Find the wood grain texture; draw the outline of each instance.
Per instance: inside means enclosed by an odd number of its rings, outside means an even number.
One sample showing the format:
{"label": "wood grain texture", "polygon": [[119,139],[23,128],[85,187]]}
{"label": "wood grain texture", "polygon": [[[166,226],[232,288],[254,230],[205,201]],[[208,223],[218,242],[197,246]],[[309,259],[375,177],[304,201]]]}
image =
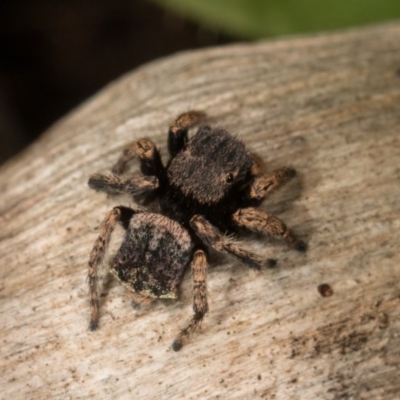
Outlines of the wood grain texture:
{"label": "wood grain texture", "polygon": [[[400,258],[398,250],[400,239],[400,23],[353,31],[188,52],[146,65],[109,86],[51,128],[35,144],[0,169],[1,349],[1,398],[42,398],[253,399],[393,399],[400,393]],[[263,208],[282,218],[309,243],[309,252],[302,256],[278,241],[266,242],[251,238],[247,244],[262,256],[278,258],[278,267],[258,274],[222,257],[212,265],[208,279],[210,311],[199,333],[178,353],[171,351],[171,341],[191,314],[191,272],[186,274],[179,301],[161,302],[146,310],[134,310],[119,285],[111,284],[101,308],[100,330],[88,332],[89,307],[87,281],[87,261],[100,224],[108,210],[115,205],[132,203],[127,197],[111,197],[91,191],[86,184],[90,173],[107,170],[116,160],[123,146],[135,138],[149,135],[166,158],[166,133],[169,122],[179,113],[193,108],[208,112],[210,122],[228,128],[267,160],[269,168],[292,164],[298,171],[298,177],[264,203]],[[328,283],[334,294],[322,298],[317,286]],[[114,239],[114,251],[122,233]]]}

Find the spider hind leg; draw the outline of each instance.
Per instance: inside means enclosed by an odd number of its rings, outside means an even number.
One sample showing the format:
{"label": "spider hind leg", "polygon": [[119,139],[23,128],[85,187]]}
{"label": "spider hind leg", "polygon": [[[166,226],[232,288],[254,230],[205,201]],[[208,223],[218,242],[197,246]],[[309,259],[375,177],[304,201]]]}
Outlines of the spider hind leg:
{"label": "spider hind leg", "polygon": [[172,347],[174,351],[179,351],[187,339],[196,329],[201,323],[205,315],[208,311],[206,280],[208,266],[205,252],[202,250],[197,250],[194,254],[191,266],[192,267],[193,281],[193,308],[194,314],[183,330],[179,334],[173,342]]}
{"label": "spider hind leg", "polygon": [[89,329],[92,331],[98,329],[99,311],[98,280],[98,274],[104,260],[112,234],[118,222],[126,229],[135,211],[127,207],[120,206],[114,208],[106,217],[102,223],[100,229],[100,233],[94,244],[93,248],[91,252],[88,264],[88,278],[90,297],[90,303],[91,315]]}

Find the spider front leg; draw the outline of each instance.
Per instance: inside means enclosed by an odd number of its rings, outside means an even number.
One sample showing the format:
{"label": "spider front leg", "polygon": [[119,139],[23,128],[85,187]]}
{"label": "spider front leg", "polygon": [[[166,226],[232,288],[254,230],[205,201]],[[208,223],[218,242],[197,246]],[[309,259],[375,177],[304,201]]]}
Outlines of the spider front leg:
{"label": "spider front leg", "polygon": [[102,266],[107,249],[113,232],[117,223],[120,222],[126,230],[130,220],[135,212],[135,211],[126,207],[120,206],[114,208],[107,216],[101,225],[99,236],[95,242],[89,258],[88,267],[88,278],[90,297],[90,301],[91,315],[89,327],[90,330],[96,330],[98,326],[99,314],[98,282],[98,269]]}
{"label": "spider front leg", "polygon": [[158,150],[153,142],[147,138],[141,138],[131,143],[126,146],[117,162],[112,169],[112,172],[118,175],[122,174],[126,169],[128,163],[135,157],[139,157],[141,170],[142,173],[147,176],[156,176],[160,178],[164,175],[165,169]]}
{"label": "spider front leg", "polygon": [[159,186],[159,180],[154,176],[135,176],[128,179],[124,179],[116,175],[106,174],[108,175],[100,174],[94,174],[89,178],[88,184],[91,188],[97,191],[102,191],[110,194],[121,193],[127,193],[133,195],[138,195],[155,191]]}
{"label": "spider front leg", "polygon": [[190,335],[201,323],[205,315],[208,311],[206,284],[207,271],[208,267],[206,255],[203,250],[196,250],[194,254],[191,266],[192,267],[193,281],[193,308],[194,314],[188,324],[180,333],[174,341],[172,347],[174,351],[179,351],[184,343]]}
{"label": "spider front leg", "polygon": [[272,192],[285,184],[289,181],[296,175],[296,171],[290,167],[283,167],[276,170],[271,174],[260,175],[255,177],[252,184],[249,189],[247,195],[249,201],[254,205],[258,205]]}
{"label": "spider front leg", "polygon": [[261,210],[250,207],[237,210],[232,217],[234,223],[239,226],[249,230],[266,236],[271,235],[277,237],[283,238],[289,245],[297,250],[302,252],[306,251],[307,247],[303,241],[298,239],[291,229],[286,226],[283,221],[276,217]]}
{"label": "spider front leg", "polygon": [[205,113],[198,111],[193,110],[188,112],[184,113],[177,117],[171,125],[169,129],[168,136],[168,147],[171,157],[175,157],[185,146],[188,140],[188,130],[198,124],[205,119],[206,115]]}
{"label": "spider front leg", "polygon": [[[197,236],[207,245],[220,252],[222,252],[234,257],[244,264],[253,269],[260,270],[264,263],[261,257],[242,248],[231,238],[224,235],[215,227],[201,215],[196,215],[190,220],[190,225],[194,230]],[[267,263],[270,267],[276,264],[276,260],[269,259]]]}

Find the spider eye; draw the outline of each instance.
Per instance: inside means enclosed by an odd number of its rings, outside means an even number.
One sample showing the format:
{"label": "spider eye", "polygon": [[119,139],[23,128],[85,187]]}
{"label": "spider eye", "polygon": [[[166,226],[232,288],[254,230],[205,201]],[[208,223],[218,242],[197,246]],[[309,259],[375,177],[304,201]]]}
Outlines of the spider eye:
{"label": "spider eye", "polygon": [[227,183],[231,183],[233,181],[234,177],[232,173],[229,173],[226,177],[226,181]]}

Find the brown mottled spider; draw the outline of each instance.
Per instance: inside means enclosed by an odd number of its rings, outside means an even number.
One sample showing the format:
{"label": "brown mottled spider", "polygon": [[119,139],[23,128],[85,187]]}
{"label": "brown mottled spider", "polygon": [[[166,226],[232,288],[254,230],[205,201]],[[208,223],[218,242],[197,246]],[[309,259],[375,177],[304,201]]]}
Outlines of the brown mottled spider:
{"label": "brown mottled spider", "polygon": [[[145,137],[127,145],[110,175],[94,174],[88,182],[92,189],[109,193],[128,193],[144,204],[156,205],[158,210],[150,212],[119,206],[110,211],[101,226],[99,235],[90,254],[88,274],[91,303],[90,330],[97,330],[99,317],[98,282],[98,270],[102,263],[113,231],[118,222],[126,231],[125,239],[109,267],[110,272],[125,286],[136,301],[149,302],[156,298],[176,298],[186,268],[191,265],[193,276],[193,305],[194,315],[174,340],[172,347],[177,352],[185,341],[201,322],[208,309],[206,286],[207,268],[207,247],[230,255],[251,268],[259,270],[264,263],[275,264],[276,260],[265,260],[245,249],[232,238],[232,234],[243,228],[256,233],[281,237],[298,251],[306,251],[306,245],[279,219],[257,208],[270,193],[291,179],[295,174],[295,170],[287,167],[280,168],[269,174],[265,174],[265,165],[259,156],[249,151],[241,141],[233,137],[224,129],[202,126],[192,138],[188,139],[188,129],[200,123],[206,117],[202,112],[190,111],[179,116],[170,127],[168,135],[168,147],[171,157],[165,167],[155,144]],[[121,177],[129,161],[138,156],[142,174],[129,177]]]}

